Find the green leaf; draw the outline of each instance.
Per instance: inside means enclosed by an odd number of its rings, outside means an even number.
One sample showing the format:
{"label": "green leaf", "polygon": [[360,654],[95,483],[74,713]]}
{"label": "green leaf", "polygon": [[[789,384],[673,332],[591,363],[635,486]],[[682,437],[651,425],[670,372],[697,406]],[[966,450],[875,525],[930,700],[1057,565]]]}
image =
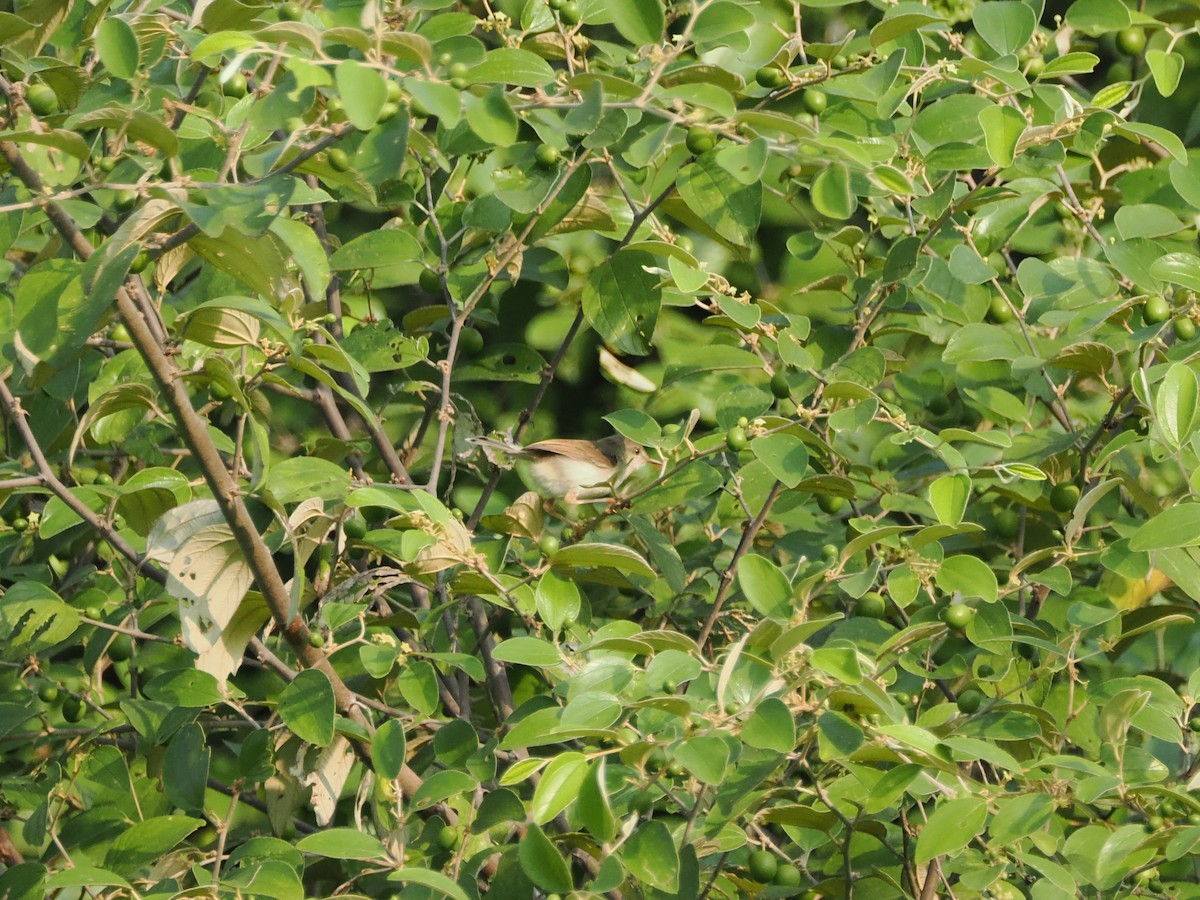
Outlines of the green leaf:
{"label": "green leaf", "polygon": [[630,548],[620,545],[589,542],[567,546],[555,553],[552,562],[556,569],[564,569],[611,568],[629,575],[653,578],[656,574],[646,561],[635,551]]}
{"label": "green leaf", "polygon": [[348,492],[351,484],[350,474],[345,467],[317,457],[296,456],[277,463],[272,466],[266,485],[280,503],[289,504],[316,497],[329,501],[341,500]]}
{"label": "green leaf", "polygon": [[481,96],[468,95],[466,101],[466,119],[472,130],[482,139],[497,146],[506,147],[511,145],[517,140],[519,121],[516,113],[509,102],[502,85],[497,84]]}
{"label": "green leaf", "polygon": [[601,757],[593,762],[591,770],[580,787],[577,806],[577,814],[582,825],[595,837],[602,842],[612,841],[617,832],[617,823],[612,811],[606,787],[605,774],[605,759]]}
{"label": "green leaf", "polygon": [[791,434],[781,432],[760,436],[751,441],[750,448],[755,457],[765,464],[776,479],[789,488],[795,488],[808,473],[808,451],[802,440]]}
{"label": "green leaf", "polygon": [[303,740],[321,747],[328,746],[332,740],[334,731],[335,705],[333,689],[328,677],[320,670],[308,669],[300,672],[292,682],[286,686],[280,694],[277,708],[280,716],[291,731]]}
{"label": "green leaf", "polygon": [[567,893],[573,889],[573,882],[570,871],[564,858],[538,825],[533,824],[528,827],[524,840],[519,842],[518,857],[522,871],[537,886],[548,892]]}
{"label": "green leaf", "polygon": [[1012,798],[1002,798],[996,802],[999,808],[989,827],[990,839],[1000,844],[1007,844],[1041,829],[1051,818],[1056,808],[1054,800],[1050,795],[1041,793],[1032,793]]}
{"label": "green leaf", "polygon": [[649,353],[662,300],[659,278],[646,269],[656,266],[654,257],[642,251],[626,249],[619,251],[592,271],[584,288],[582,301],[584,313],[590,325],[615,352],[644,356]]}
{"label": "green leaf", "polygon": [[[1006,167],[1013,163],[1017,145],[1028,124],[1024,115],[1017,109],[1009,106],[995,105],[981,110],[978,117],[984,132],[985,144],[994,163],[998,166]],[[1030,9],[1023,3],[1012,0],[997,0],[998,4],[1018,7],[1033,15]],[[976,7],[977,11],[995,4],[987,3]]]}
{"label": "green leaf", "polygon": [[1128,27],[1131,21],[1128,8],[1119,0],[1076,0],[1067,11],[1066,22],[1073,28],[1091,34],[1099,34],[1118,30]]}
{"label": "green leaf", "polygon": [[1147,140],[1159,145],[1177,161],[1185,164],[1188,158],[1186,148],[1181,139],[1173,132],[1161,126],[1138,122],[1119,121],[1112,124],[1113,131],[1137,143]]}
{"label": "green leaf", "polygon": [[677,178],[677,186],[680,196],[691,211],[700,218],[721,237],[739,246],[749,246],[758,227],[762,214],[763,188],[761,182],[745,185],[723,168],[717,160],[715,154],[703,154],[695,162],[684,167]]}
{"label": "green leaf", "polygon": [[964,555],[948,556],[939,566],[935,580],[938,586],[947,593],[961,591],[964,596],[981,598],[990,603],[997,599],[998,587],[996,575],[988,565],[976,557]]}
{"label": "green leaf", "polygon": [[606,8],[611,14],[613,25],[621,36],[635,45],[657,44],[662,38],[665,26],[665,16],[662,4],[657,0],[614,0],[606,4]]}
{"label": "green leaf", "polygon": [[1160,257],[1153,262],[1150,267],[1150,273],[1153,277],[1200,292],[1200,256],[1185,252],[1174,252]]}
{"label": "green leaf", "polygon": [[554,757],[544,769],[529,806],[529,815],[536,824],[543,825],[553,819],[578,798],[581,787],[589,771],[589,761],[584,754],[576,752],[566,752]]}
{"label": "green leaf", "polygon": [[1200,385],[1193,370],[1189,367],[1180,363],[1172,363],[1156,392],[1154,399],[1155,423],[1168,448],[1176,452],[1188,441],[1194,432],[1198,413],[1197,405],[1200,400]]}
{"label": "green leaf", "polygon": [[521,87],[538,88],[555,80],[555,72],[542,58],[526,50],[507,48],[500,48],[489,51],[482,62],[470,68],[464,77],[472,84],[507,84]]}
{"label": "green leaf", "polygon": [[573,581],[560,577],[550,571],[545,573],[539,581],[535,593],[535,601],[540,619],[555,632],[560,631],[567,625],[575,622],[579,615],[582,604],[580,591]]}
{"label": "green leaf", "polygon": [[51,588],[34,581],[25,580],[12,585],[0,599],[0,656],[8,660],[35,656],[69,637],[79,625],[80,617],[78,612],[64,601]]}
{"label": "green leaf", "polygon": [[387,859],[389,854],[377,838],[356,828],[335,827],[326,828],[308,835],[295,843],[296,849],[304,853],[336,859],[360,860]]}
{"label": "green leaf", "polygon": [[796,740],[795,718],[790,708],[778,697],[768,697],[761,701],[743,724],[741,735],[743,740],[747,745],[758,749],[775,751],[779,753],[789,753],[795,748]]}
{"label": "green leaf", "polygon": [[344,60],[336,66],[335,74],[339,95],[344,105],[347,117],[356,128],[366,131],[375,125],[383,105],[387,100],[387,85],[382,76],[375,70],[355,60]]}
{"label": "green leaf", "polygon": [[128,137],[145,142],[167,156],[175,156],[179,150],[178,136],[162,120],[145,111],[127,107],[109,107],[70,117],[65,126],[81,133],[104,128],[123,131]]}
{"label": "green leaf", "polygon": [[467,893],[456,883],[443,873],[421,868],[405,867],[392,872],[388,876],[388,882],[410,883],[423,886],[440,893],[454,900],[469,900]]}
{"label": "green leaf", "polygon": [[105,858],[104,867],[124,877],[131,877],[148,868],[171,850],[186,837],[206,824],[205,820],[186,816],[170,815],[150,818],[133,825],[117,836],[109,845]]}
{"label": "green leaf", "polygon": [[956,278],[966,284],[973,285],[986,283],[997,277],[997,271],[980,256],[976,249],[961,243],[952,250],[948,264],[949,271]]}
{"label": "green leaf", "polygon": [[940,524],[955,526],[961,523],[969,500],[972,486],[970,477],[964,473],[942,476],[934,481],[929,487],[929,499]]}
{"label": "green leaf", "polygon": [[971,14],[973,23],[978,34],[1000,55],[1014,54],[1030,40],[1037,23],[1035,13],[1029,5],[1018,0],[991,0],[991,2],[980,3],[975,6]]}
{"label": "green leaf", "polygon": [[737,582],[748,603],[761,614],[768,617],[785,620],[791,618],[792,608],[792,587],[785,574],[770,560],[757,554],[749,553],[738,563]]}
{"label": "green leaf", "polygon": [[1177,504],[1156,515],[1134,533],[1130,539],[1129,545],[1132,550],[1139,551],[1160,550],[1200,544],[1200,503],[1190,501]]}
{"label": "green leaf", "polygon": [[1038,80],[1048,80],[1049,78],[1067,75],[1085,74],[1093,72],[1099,61],[1099,57],[1089,52],[1077,51],[1063,54],[1048,61]]}
{"label": "green leaf", "polygon": [[399,719],[387,719],[376,730],[371,743],[371,760],[375,771],[381,778],[390,779],[397,779],[406,762],[406,739],[404,724]]}
{"label": "green leaf", "polygon": [[421,259],[423,255],[421,247],[415,238],[407,232],[396,229],[385,229],[366,232],[343,245],[330,256],[330,267],[336,271],[378,268],[394,266]]}
{"label": "green leaf", "polygon": [[987,818],[987,803],[982,797],[966,797],[943,802],[930,814],[918,837],[915,852],[916,865],[922,865],[937,857],[951,855],[960,850],[982,832]]}
{"label": "green leaf", "polygon": [[1169,97],[1174,94],[1179,84],[1185,65],[1184,56],[1174,51],[1168,52],[1153,47],[1145,52],[1145,61],[1150,69],[1158,92],[1164,97]]}
{"label": "green leaf", "polygon": [[136,34],[130,25],[120,16],[107,16],[102,20],[95,33],[95,47],[101,61],[111,74],[119,78],[131,78],[137,73],[139,66],[140,50]]}
{"label": "green leaf", "polygon": [[172,804],[189,813],[198,815],[203,813],[211,753],[205,742],[205,736],[200,726],[194,723],[189,723],[181,728],[172,739],[163,760],[162,776],[166,797]]}
{"label": "green leaf", "polygon": [[821,214],[837,220],[844,220],[850,218],[857,208],[857,200],[852,191],[849,171],[843,164],[834,162],[821,171],[813,180],[810,194],[813,205]]}
{"label": "green leaf", "polygon": [[550,642],[535,637],[512,637],[497,644],[493,651],[494,658],[502,662],[508,662],[531,666],[546,667],[553,667],[562,665],[564,661],[560,651]]}
{"label": "green leaf", "polygon": [[729,763],[730,749],[724,739],[714,735],[698,735],[684,741],[674,749],[673,756],[687,771],[701,782],[710,785],[719,785],[725,780]]}
{"label": "green leaf", "polygon": [[668,892],[678,891],[680,863],[678,850],[666,825],[658,819],[638,824],[621,849],[621,860],[632,875],[644,884]]}
{"label": "green leaf", "polygon": [[863,676],[860,660],[856,648],[847,642],[838,641],[828,644],[813,651],[811,657],[813,667],[832,676],[845,684],[855,685],[862,682]]}

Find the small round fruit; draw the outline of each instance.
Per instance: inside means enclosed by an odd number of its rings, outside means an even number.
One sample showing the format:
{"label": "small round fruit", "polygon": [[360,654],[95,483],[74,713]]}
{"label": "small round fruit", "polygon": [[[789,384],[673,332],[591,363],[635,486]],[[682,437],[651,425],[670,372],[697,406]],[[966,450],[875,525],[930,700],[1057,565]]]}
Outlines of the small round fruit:
{"label": "small round fruit", "polygon": [[32,112],[38,116],[45,116],[59,112],[59,101],[56,93],[49,85],[38,83],[29,86],[24,97]]}
{"label": "small round fruit", "polygon": [[830,61],[831,68],[838,71],[845,69],[848,65],[848,61],[847,57],[841,54],[836,54]]}
{"label": "small round fruit", "polygon": [[450,77],[454,78],[455,77],[460,78],[465,77],[469,69],[469,68],[464,62],[455,62],[450,65],[447,70]]}
{"label": "small round fruit", "polygon": [[83,717],[85,709],[83,702],[78,698],[73,696],[69,696],[64,699],[62,707],[63,718],[69,723],[78,723]]}
{"label": "small round fruit", "polygon": [[735,452],[745,450],[748,446],[749,441],[745,428],[739,426],[735,426],[727,431],[726,436],[726,444],[729,449]]}
{"label": "small round fruit", "polygon": [[1116,37],[1116,47],[1124,54],[1128,56],[1136,56],[1142,53],[1145,49],[1147,41],[1145,32],[1141,27],[1132,26],[1119,31]]}
{"label": "small round fruit", "polygon": [[[114,341],[127,342],[131,341],[131,336],[126,325],[119,321],[110,331],[110,339]],[[91,483],[95,481],[95,478],[99,473],[92,469],[93,474]]]}
{"label": "small round fruit", "polygon": [[347,538],[354,540],[360,540],[364,538],[367,532],[367,524],[364,518],[360,515],[356,513],[346,518],[343,524],[343,530]]}
{"label": "small round fruit", "polygon": [[459,338],[459,349],[464,356],[473,357],[478,355],[484,348],[484,339],[481,333],[477,329],[470,327],[464,327],[460,333]]}
{"label": "small round fruit", "polygon": [[560,548],[560,542],[558,538],[553,535],[547,534],[540,539],[538,546],[541,553],[545,556],[549,557],[556,553]]}
{"label": "small round fruit", "polygon": [[782,70],[775,66],[766,66],[757,70],[755,77],[756,82],[762,87],[774,90],[783,86],[788,82],[787,76]]}
{"label": "small round fruit", "polygon": [[1017,537],[1020,527],[1020,515],[1015,509],[1007,508],[995,511],[995,525],[998,536],[1007,540]]}
{"label": "small round fruit", "polygon": [[579,24],[581,20],[581,13],[579,5],[575,0],[566,0],[558,10],[559,17],[562,23],[568,26],[574,26]]}
{"label": "small round fruit", "polygon": [[114,208],[119,212],[124,213],[131,211],[136,205],[138,200],[138,196],[137,192],[131,189],[123,189],[118,191],[113,201]]}
{"label": "small round fruit", "polygon": [[117,662],[127,661],[131,658],[133,650],[132,639],[127,635],[118,633],[114,635],[107,648],[107,654],[110,660]]}
{"label": "small round fruit", "polygon": [[426,268],[422,270],[419,276],[418,283],[421,289],[428,293],[440,293],[442,289],[441,280],[439,275],[435,270]]}
{"label": "small round fruit", "polygon": [[756,881],[763,884],[772,882],[778,872],[779,864],[775,854],[766,850],[755,850],[748,857],[748,870],[751,877]]}
{"label": "small round fruit", "polygon": [[30,524],[27,518],[21,517],[17,517],[12,520],[11,525],[12,530],[17,533],[23,533],[28,530]]}
{"label": "small round fruit", "polygon": [[736,425],[741,428],[747,428],[749,425],[749,419],[745,416],[741,416],[737,419]]}
{"label": "small round fruit", "polygon": [[656,772],[664,769],[669,761],[665,750],[661,747],[656,746],[649,753],[645,761],[645,766],[648,771]]}
{"label": "small round fruit", "polygon": [[802,874],[799,868],[791,864],[783,864],[778,866],[777,870],[772,882],[775,886],[796,887],[801,886],[802,880]]}
{"label": "small round fruit", "polygon": [[979,710],[985,698],[983,694],[979,690],[971,688],[966,690],[959,694],[957,701],[957,706],[960,712],[967,715],[973,714]]}
{"label": "small round fruit", "polygon": [[110,486],[114,484],[114,480],[111,474],[102,472],[98,474],[94,482],[94,484],[102,486]]}
{"label": "small round fruit", "polygon": [[811,115],[820,116],[826,109],[828,105],[828,100],[827,96],[824,92],[813,89],[809,89],[804,91],[801,97],[801,105],[804,110]]}
{"label": "small round fruit", "polygon": [[561,158],[561,151],[556,147],[546,144],[539,144],[536,149],[534,154],[536,163],[540,168],[551,170],[556,168]]}
{"label": "small round fruit", "polygon": [[459,830],[453,826],[447,825],[441,828],[438,834],[437,839],[438,845],[444,850],[450,851],[458,847],[461,840],[461,834]]}
{"label": "small round fruit", "polygon": [[230,97],[239,98],[246,96],[248,89],[248,81],[245,75],[240,72],[236,72],[221,84],[223,94]]}
{"label": "small round fruit", "polygon": [[975,616],[975,610],[970,606],[961,603],[949,605],[943,608],[940,615],[941,620],[951,629],[958,631],[965,629]]}
{"label": "small round fruit", "polygon": [[389,121],[397,116],[400,111],[400,107],[398,103],[390,101],[386,101],[381,107],[377,117],[377,122],[382,123]]}
{"label": "small round fruit", "polygon": [[845,498],[836,495],[828,494],[817,494],[817,500],[818,506],[822,511],[828,515],[835,515],[841,511],[845,505]]}
{"label": "small round fruit", "polygon": [[386,99],[392,102],[399,103],[403,96],[403,92],[401,87],[398,82],[389,79],[386,84]]}
{"label": "small round fruit", "polygon": [[304,9],[302,5],[294,0],[289,0],[279,5],[278,11],[279,17],[281,21],[298,21],[303,17]]}
{"label": "small round fruit", "polygon": [[1080,499],[1081,493],[1078,486],[1070,482],[1062,482],[1054,486],[1050,494],[1050,505],[1056,512],[1065,513],[1073,510]]}
{"label": "small round fruit", "polygon": [[1028,78],[1036,78],[1041,75],[1045,68],[1046,62],[1041,53],[1030,57],[1025,66],[1025,73]]}
{"label": "small round fruit", "polygon": [[1145,324],[1150,325],[1160,324],[1170,318],[1171,310],[1169,302],[1163,297],[1159,295],[1149,297],[1143,304],[1142,311],[1142,317]]}
{"label": "small round fruit", "polygon": [[347,172],[351,167],[351,163],[349,155],[344,149],[336,147],[330,149],[327,154],[327,158],[330,166],[335,172]]}
{"label": "small round fruit", "polygon": [[982,678],[989,678],[995,675],[995,670],[993,666],[987,663],[981,663],[976,670],[977,675]]}
{"label": "small round fruit", "polygon": [[1197,327],[1194,321],[1190,318],[1176,318],[1173,323],[1173,330],[1177,339],[1184,342],[1192,340],[1196,335],[1197,331]]}
{"label": "small round fruit", "polygon": [[151,261],[150,254],[144,250],[140,250],[130,264],[129,272],[132,274],[138,274],[144,271],[149,265]]}
{"label": "small round fruit", "polygon": [[686,136],[685,143],[687,150],[694,155],[699,155],[713,149],[716,144],[716,137],[709,128],[699,125],[694,125],[689,128]]}
{"label": "small round fruit", "polygon": [[51,682],[43,682],[39,687],[38,692],[38,696],[41,701],[47,703],[55,703],[60,697],[60,692],[58,686]]}
{"label": "small round fruit", "polygon": [[115,156],[106,155],[97,159],[95,165],[102,173],[110,173],[116,168],[117,160]]}
{"label": "small round fruit", "polygon": [[786,399],[790,397],[791,393],[791,389],[786,377],[783,372],[777,372],[772,378],[770,382],[770,389],[773,395],[778,399]]}
{"label": "small round fruit", "polygon": [[885,598],[878,592],[871,591],[862,595],[855,603],[855,615],[862,618],[883,619],[886,615],[887,606]]}
{"label": "small round fruit", "polygon": [[322,648],[325,644],[325,637],[320,631],[313,630],[308,633],[308,642],[311,647],[318,649]]}
{"label": "small round fruit", "polygon": [[987,319],[991,322],[997,324],[1006,324],[1014,321],[1015,315],[1011,306],[1003,297],[997,295],[992,298],[989,304],[987,315]]}

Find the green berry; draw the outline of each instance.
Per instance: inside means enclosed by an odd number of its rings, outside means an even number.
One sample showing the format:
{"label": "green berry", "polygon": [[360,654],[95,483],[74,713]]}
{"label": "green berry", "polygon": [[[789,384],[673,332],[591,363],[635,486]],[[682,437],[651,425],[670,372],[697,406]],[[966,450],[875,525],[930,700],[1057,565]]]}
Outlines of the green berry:
{"label": "green berry", "polygon": [[401,86],[396,81],[388,80],[386,86],[386,99],[391,102],[399,103],[403,96],[403,92]]}
{"label": "green berry", "polygon": [[837,54],[830,61],[831,68],[838,71],[845,69],[848,65],[848,59],[843,54]]}
{"label": "green berry", "polygon": [[710,129],[701,125],[693,125],[688,130],[685,141],[686,149],[695,156],[713,149],[716,144],[716,137]]}
{"label": "green berry", "polygon": [[778,399],[786,399],[790,397],[791,389],[786,377],[781,370],[773,376],[770,383],[770,389],[773,395]]}
{"label": "green berry", "polygon": [[957,699],[957,706],[960,712],[967,715],[973,714],[979,710],[984,700],[984,695],[978,690],[973,688],[964,691],[960,693]]}
{"label": "green berry", "polygon": [[557,11],[561,22],[565,25],[570,26],[574,26],[579,24],[581,20],[581,13],[579,5],[575,0],[566,0]]}
{"label": "green berry", "polygon": [[69,723],[78,723],[83,717],[85,709],[83,702],[79,698],[72,696],[65,697],[62,707],[63,718]]}
{"label": "green berry", "polygon": [[1166,298],[1159,295],[1150,296],[1143,304],[1142,311],[1143,322],[1147,325],[1155,325],[1166,321],[1171,315],[1170,305]]}
{"label": "green berry", "polygon": [[779,865],[772,882],[775,886],[793,887],[797,887],[801,885],[802,881],[802,874],[799,868],[790,864]]}
{"label": "green berry", "polygon": [[318,649],[322,648],[325,644],[325,637],[320,631],[313,630],[308,633],[308,642],[311,647]]}
{"label": "green berry", "polygon": [[463,356],[472,357],[478,356],[484,348],[484,339],[481,333],[477,329],[470,327],[466,327],[461,330],[459,337],[459,348]]}
{"label": "green berry", "polygon": [[360,540],[364,538],[367,532],[367,524],[364,518],[359,514],[355,513],[345,519],[343,523],[343,530],[346,537],[352,540]]}
{"label": "green berry", "polygon": [[1050,494],[1050,505],[1056,512],[1065,513],[1073,510],[1080,499],[1081,493],[1078,486],[1070,482],[1062,482],[1054,486]]}
{"label": "green berry", "polygon": [[400,108],[399,104],[391,101],[386,101],[381,107],[377,117],[377,122],[384,123],[394,118],[399,114]]}
{"label": "green berry", "polygon": [[344,149],[335,147],[330,149],[327,154],[328,163],[333,170],[337,172],[347,172],[351,167],[351,163],[349,155]]}
{"label": "green berry", "polygon": [[1011,540],[1018,535],[1020,527],[1020,515],[1016,510],[1009,508],[995,511],[995,522],[997,535],[1007,540]]}
{"label": "green berry", "polygon": [[751,877],[756,881],[763,884],[770,883],[777,874],[779,866],[778,859],[774,853],[766,850],[755,850],[748,857],[748,870]]}
{"label": "green berry", "polygon": [[418,283],[421,289],[427,293],[436,294],[440,294],[442,289],[440,276],[435,270],[426,268],[421,271],[418,279]]}
{"label": "green berry", "polygon": [[108,646],[107,650],[107,654],[110,660],[114,662],[120,662],[129,660],[132,656],[133,648],[132,640],[128,635],[117,633],[113,637]]}
{"label": "green berry", "polygon": [[138,274],[144,271],[149,265],[151,261],[150,254],[144,250],[140,250],[136,255],[130,265],[129,272],[132,274]]}
{"label": "green berry", "polygon": [[835,495],[822,493],[817,495],[817,500],[818,506],[822,511],[828,515],[835,515],[841,511],[845,504],[845,498]]}
{"label": "green berry", "polygon": [[246,96],[248,89],[248,80],[244,74],[240,72],[236,72],[221,84],[223,94],[230,97],[239,98]]}
{"label": "green berry", "polygon": [[1195,322],[1190,318],[1176,318],[1173,323],[1173,330],[1178,341],[1186,342],[1191,340],[1196,336],[1197,330]]}
{"label": "green berry", "polygon": [[449,851],[458,847],[461,840],[461,832],[453,826],[447,825],[440,829],[437,838],[438,845],[444,850]]}
{"label": "green berry", "polygon": [[1011,306],[1003,297],[997,295],[992,297],[987,313],[987,320],[996,324],[1006,324],[1015,320],[1015,315]]}
{"label": "green berry", "polygon": [[822,91],[814,89],[809,89],[804,91],[801,97],[801,104],[803,109],[812,116],[819,116],[826,110],[828,103],[827,95]]}
{"label": "green berry", "polygon": [[975,610],[968,605],[957,603],[943,607],[940,617],[944,624],[956,631],[961,631],[965,629],[975,616]]}
{"label": "green berry", "polygon": [[551,170],[556,168],[561,158],[561,153],[558,148],[547,144],[539,144],[535,150],[535,161],[540,168]]}
{"label": "green berry", "polygon": [[38,692],[38,696],[40,700],[46,703],[54,703],[59,699],[60,695],[59,687],[51,682],[43,682],[39,687]]}
{"label": "green berry", "polygon": [[729,429],[726,435],[726,445],[731,451],[738,452],[744,450],[748,447],[748,437],[745,428],[740,426],[735,426]]}
{"label": "green berry", "polygon": [[1147,41],[1144,29],[1135,26],[1131,26],[1119,31],[1116,37],[1116,47],[1124,54],[1128,56],[1136,56],[1141,54],[1145,49]]}
{"label": "green berry", "polygon": [[279,5],[278,13],[281,21],[298,21],[303,17],[304,9],[302,5],[294,0],[290,0]]}
{"label": "green berry", "polygon": [[38,116],[47,116],[59,112],[59,102],[56,92],[48,85],[40,83],[28,86],[25,95],[26,101],[33,113]]}
{"label": "green berry", "polygon": [[460,78],[465,77],[469,69],[469,68],[464,62],[455,62],[448,67],[448,74],[453,78],[455,77]]}
{"label": "green berry", "polygon": [[117,158],[110,155],[99,157],[95,164],[98,169],[104,173],[110,173],[115,169],[117,162]]}
{"label": "green berry", "polygon": [[556,553],[560,548],[560,542],[558,538],[553,535],[547,534],[540,539],[538,546],[541,553],[545,556],[549,557]]}
{"label": "green berry", "polygon": [[787,84],[788,80],[786,73],[776,66],[766,66],[757,70],[755,77],[756,82],[762,87],[774,90]]}
{"label": "green berry", "polygon": [[126,213],[132,210],[136,205],[138,201],[138,196],[137,192],[131,189],[122,189],[117,192],[113,202],[114,209],[118,212],[122,213]]}
{"label": "green berry", "polygon": [[1025,69],[1026,76],[1030,78],[1036,78],[1041,75],[1045,68],[1046,64],[1044,57],[1040,54],[1031,56],[1026,64]]}
{"label": "green berry", "polygon": [[94,482],[95,484],[103,486],[110,486],[114,484],[114,480],[112,475],[108,473],[99,473]]}
{"label": "green berry", "polygon": [[855,602],[855,615],[864,618],[885,619],[887,606],[885,598],[878,592],[871,591],[864,594]]}
{"label": "green berry", "polygon": [[11,525],[12,530],[17,533],[23,533],[28,530],[30,524],[27,518],[23,517],[17,517],[12,520]]}

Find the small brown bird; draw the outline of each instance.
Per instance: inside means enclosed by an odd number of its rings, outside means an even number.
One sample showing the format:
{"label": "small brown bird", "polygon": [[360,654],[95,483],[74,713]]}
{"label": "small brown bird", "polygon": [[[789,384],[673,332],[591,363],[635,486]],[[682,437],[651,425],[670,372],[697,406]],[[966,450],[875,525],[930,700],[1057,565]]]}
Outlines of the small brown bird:
{"label": "small brown bird", "polygon": [[522,446],[512,442],[480,437],[470,441],[488,451],[498,451],[518,461],[518,471],[527,485],[543,497],[560,498],[571,504],[606,499],[633,472],[650,462],[644,447],[617,434],[595,441],[575,439],[549,439]]}

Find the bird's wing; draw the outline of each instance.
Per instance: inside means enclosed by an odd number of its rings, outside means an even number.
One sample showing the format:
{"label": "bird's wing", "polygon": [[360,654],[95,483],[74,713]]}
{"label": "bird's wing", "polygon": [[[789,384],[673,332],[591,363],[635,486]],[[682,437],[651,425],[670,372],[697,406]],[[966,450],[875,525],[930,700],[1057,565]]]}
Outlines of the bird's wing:
{"label": "bird's wing", "polygon": [[568,439],[550,439],[540,441],[527,445],[525,449],[534,453],[559,455],[589,463],[598,467],[611,467],[615,465],[615,459],[602,451],[594,442],[582,440]]}

